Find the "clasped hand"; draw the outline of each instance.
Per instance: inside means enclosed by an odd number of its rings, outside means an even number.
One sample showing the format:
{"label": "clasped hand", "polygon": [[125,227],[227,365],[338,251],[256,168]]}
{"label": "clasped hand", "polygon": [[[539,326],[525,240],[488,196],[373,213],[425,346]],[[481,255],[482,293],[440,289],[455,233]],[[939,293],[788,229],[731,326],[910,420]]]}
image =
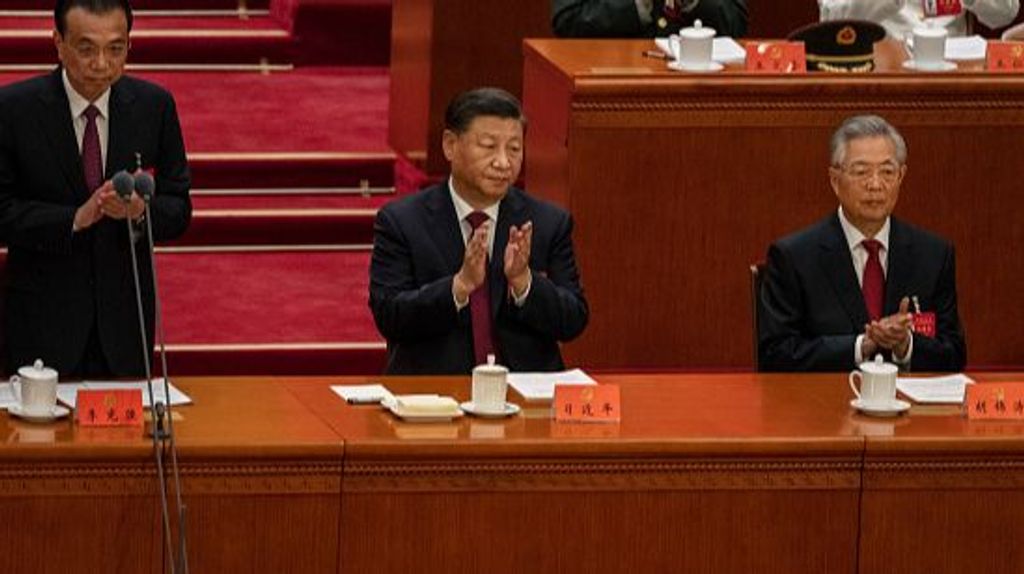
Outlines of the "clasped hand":
{"label": "clasped hand", "polygon": [[[473,291],[479,287],[486,280],[488,238],[492,222],[488,221],[480,225],[474,232],[467,244],[462,266],[453,278],[453,290],[458,301],[465,301]],[[521,226],[510,226],[509,239],[503,255],[503,270],[509,285],[515,295],[520,296],[530,284],[531,276],[529,265],[532,237],[532,222],[527,222]]]}
{"label": "clasped hand", "polygon": [[865,325],[864,337],[862,345],[862,356],[867,360],[881,349],[892,351],[897,358],[905,358],[910,345],[913,316],[909,312],[909,299],[905,296],[901,301],[897,313],[872,321]]}
{"label": "clasped hand", "polygon": [[141,197],[133,191],[130,201],[126,203],[118,196],[113,186],[112,181],[108,180],[93,192],[89,199],[79,207],[75,214],[74,225],[75,230],[82,230],[92,226],[104,217],[121,220],[130,217],[133,221],[138,219],[144,214],[145,204]]}

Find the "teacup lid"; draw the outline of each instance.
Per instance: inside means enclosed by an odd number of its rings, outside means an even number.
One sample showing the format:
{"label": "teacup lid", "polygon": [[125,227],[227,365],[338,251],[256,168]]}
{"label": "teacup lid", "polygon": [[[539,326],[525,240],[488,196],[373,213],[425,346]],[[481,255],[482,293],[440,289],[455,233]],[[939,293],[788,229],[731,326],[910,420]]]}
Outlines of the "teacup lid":
{"label": "teacup lid", "polygon": [[506,367],[496,364],[496,358],[494,354],[489,354],[487,358],[487,364],[478,365],[473,370],[473,374],[507,374],[508,370]]}
{"label": "teacup lid", "polygon": [[937,27],[930,25],[925,25],[921,26],[918,26],[913,29],[913,35],[933,38],[938,37],[944,37],[948,35],[948,30],[944,27]]}
{"label": "teacup lid", "polygon": [[713,28],[705,27],[700,19],[694,20],[693,27],[682,28],[679,32],[681,38],[693,40],[711,38],[715,36],[716,32]]}
{"label": "teacup lid", "polygon": [[862,371],[874,374],[889,374],[898,372],[898,367],[894,364],[885,362],[881,354],[877,354],[872,361],[863,362],[859,367]]}
{"label": "teacup lid", "polygon": [[36,359],[33,365],[20,367],[18,370],[18,375],[23,378],[28,379],[40,379],[44,380],[51,379],[56,379],[58,375],[57,371],[49,367],[45,367],[43,361],[40,359]]}

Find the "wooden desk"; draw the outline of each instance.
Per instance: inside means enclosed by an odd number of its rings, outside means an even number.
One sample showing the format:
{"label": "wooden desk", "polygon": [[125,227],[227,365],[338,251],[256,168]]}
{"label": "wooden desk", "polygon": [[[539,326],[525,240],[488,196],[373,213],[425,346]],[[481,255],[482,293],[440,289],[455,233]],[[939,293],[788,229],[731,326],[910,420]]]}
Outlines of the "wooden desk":
{"label": "wooden desk", "polygon": [[[196,404],[178,409],[177,431],[188,514],[190,563],[193,572],[495,572],[909,572],[1016,572],[1021,560],[1014,543],[1024,538],[1024,424],[966,422],[953,409],[937,414],[915,409],[896,419],[869,418],[851,411],[845,375],[598,375],[599,382],[621,385],[624,415],[619,425],[555,424],[546,406],[526,404],[521,416],[494,421],[465,417],[443,424],[404,424],[374,406],[346,406],[328,386],[366,382],[359,378],[179,379]],[[32,426],[0,414],[0,533],[7,542],[0,563],[3,572],[159,572],[163,552],[150,441],[113,430],[83,430],[65,422]],[[468,378],[384,378],[394,392],[437,392],[468,398]],[[1022,380],[1024,373],[979,376],[985,380]]]}
{"label": "wooden desk", "polygon": [[569,362],[605,368],[750,368],[751,360],[748,264],[763,259],[770,241],[832,213],[837,206],[827,178],[829,136],[844,118],[859,113],[881,113],[902,131],[909,144],[909,169],[896,215],[954,240],[957,248],[959,301],[968,339],[970,364],[979,367],[1024,367],[1024,305],[1019,304],[1019,286],[1024,280],[1024,251],[1008,247],[1024,244],[1024,216],[1019,160],[1024,112],[1024,77],[965,71],[930,75],[906,73],[898,68],[903,56],[888,46],[878,59],[882,72],[866,75],[758,76],[734,68],[713,76],[670,72],[661,61],[640,57],[650,42],[527,40],[523,96],[531,123],[527,135],[527,190],[566,205],[576,217],[575,242],[584,287],[591,305],[591,322],[581,339],[564,347]]}
{"label": "wooden desk", "polygon": [[390,110],[388,144],[433,177],[447,174],[448,168],[441,147],[445,108],[452,97],[465,90],[485,86],[501,87],[519,96],[522,85],[522,42],[525,37],[551,37],[549,0],[519,0],[513,4],[498,1],[462,0],[393,0],[392,7]]}
{"label": "wooden desk", "polygon": [[[197,404],[176,409],[181,418],[175,422],[187,519],[190,563],[194,572],[332,572],[336,570],[342,449],[341,439],[271,379],[183,379],[177,383]],[[66,573],[71,572],[160,572],[163,558],[163,543],[152,442],[139,431],[79,428],[67,420],[47,425],[30,424],[0,415],[0,531],[6,550],[0,553],[0,572]]]}
{"label": "wooden desk", "polygon": [[[420,425],[402,423],[374,407],[340,407],[321,383],[291,382],[288,387],[346,440],[342,508],[342,557],[346,572],[408,572],[854,572],[862,439],[844,428],[848,413],[845,382],[815,386],[778,377],[763,385],[760,378],[744,375],[729,377],[616,376],[600,380],[621,384],[624,419],[620,425],[552,424],[547,406],[526,406],[523,417],[494,421],[465,417],[450,424]],[[467,399],[468,380],[447,378],[386,380],[389,388],[399,392],[438,392]]]}

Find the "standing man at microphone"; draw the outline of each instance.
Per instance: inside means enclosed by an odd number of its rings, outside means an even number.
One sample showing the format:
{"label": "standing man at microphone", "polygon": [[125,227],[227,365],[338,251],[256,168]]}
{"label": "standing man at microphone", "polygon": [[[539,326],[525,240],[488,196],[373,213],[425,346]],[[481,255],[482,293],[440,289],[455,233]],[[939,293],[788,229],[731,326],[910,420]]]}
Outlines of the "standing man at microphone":
{"label": "standing man at microphone", "polygon": [[[117,171],[143,169],[155,173],[156,189],[151,205],[153,239],[160,241],[181,236],[191,220],[190,177],[173,96],[154,84],[122,75],[130,46],[132,11],[128,0],[56,0],[53,38],[60,64],[53,72],[0,89],[0,238],[8,247],[6,304],[4,321],[8,372],[39,357],[66,378],[145,376],[129,242],[138,240],[141,233],[130,233],[124,220],[129,217],[139,232],[144,229],[144,202],[134,191],[126,202],[117,195],[111,180]],[[148,249],[137,249],[148,341],[152,341],[154,296]]]}

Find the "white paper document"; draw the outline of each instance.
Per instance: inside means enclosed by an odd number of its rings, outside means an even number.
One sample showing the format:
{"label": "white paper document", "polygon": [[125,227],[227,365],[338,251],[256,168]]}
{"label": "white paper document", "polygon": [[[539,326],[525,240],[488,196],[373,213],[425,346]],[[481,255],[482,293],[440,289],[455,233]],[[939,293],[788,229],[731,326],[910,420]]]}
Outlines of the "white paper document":
{"label": "white paper document", "polygon": [[947,39],[945,51],[945,58],[948,60],[958,61],[969,60],[982,60],[986,58],[987,43],[985,39],[977,35],[965,37],[952,37]]}
{"label": "white paper document", "polygon": [[507,382],[528,401],[553,400],[555,386],[560,384],[587,385],[596,385],[596,381],[579,368],[567,371],[546,373],[509,373]]}
{"label": "white paper document", "polygon": [[966,385],[975,382],[965,375],[961,373],[947,376],[920,378],[908,377],[901,377],[897,379],[897,389],[916,403],[927,404],[961,404],[964,399]]}
{"label": "white paper document", "polygon": [[[712,54],[711,60],[725,64],[744,62],[746,57],[746,50],[731,37],[717,37],[713,39]],[[668,38],[656,38],[655,42],[658,48],[670,56],[674,56],[670,43]]]}
{"label": "white paper document", "polygon": [[347,402],[353,404],[378,404],[385,400],[390,401],[394,400],[392,393],[381,384],[368,384],[364,385],[333,385],[329,388]]}
{"label": "white paper document", "polygon": [[[122,390],[138,388],[142,391],[143,408],[150,408],[149,395],[146,381],[85,381],[80,383],[63,383],[58,385],[57,394],[58,400],[72,408],[76,406],[77,393],[79,389],[98,390],[117,389]],[[191,404],[192,400],[171,383],[170,387],[170,405],[175,406]],[[154,399],[167,404],[168,402],[164,392],[164,378],[157,378],[152,381]]]}
{"label": "white paper document", "polygon": [[2,383],[0,386],[0,409],[5,409],[18,404],[12,391],[10,383]]}

